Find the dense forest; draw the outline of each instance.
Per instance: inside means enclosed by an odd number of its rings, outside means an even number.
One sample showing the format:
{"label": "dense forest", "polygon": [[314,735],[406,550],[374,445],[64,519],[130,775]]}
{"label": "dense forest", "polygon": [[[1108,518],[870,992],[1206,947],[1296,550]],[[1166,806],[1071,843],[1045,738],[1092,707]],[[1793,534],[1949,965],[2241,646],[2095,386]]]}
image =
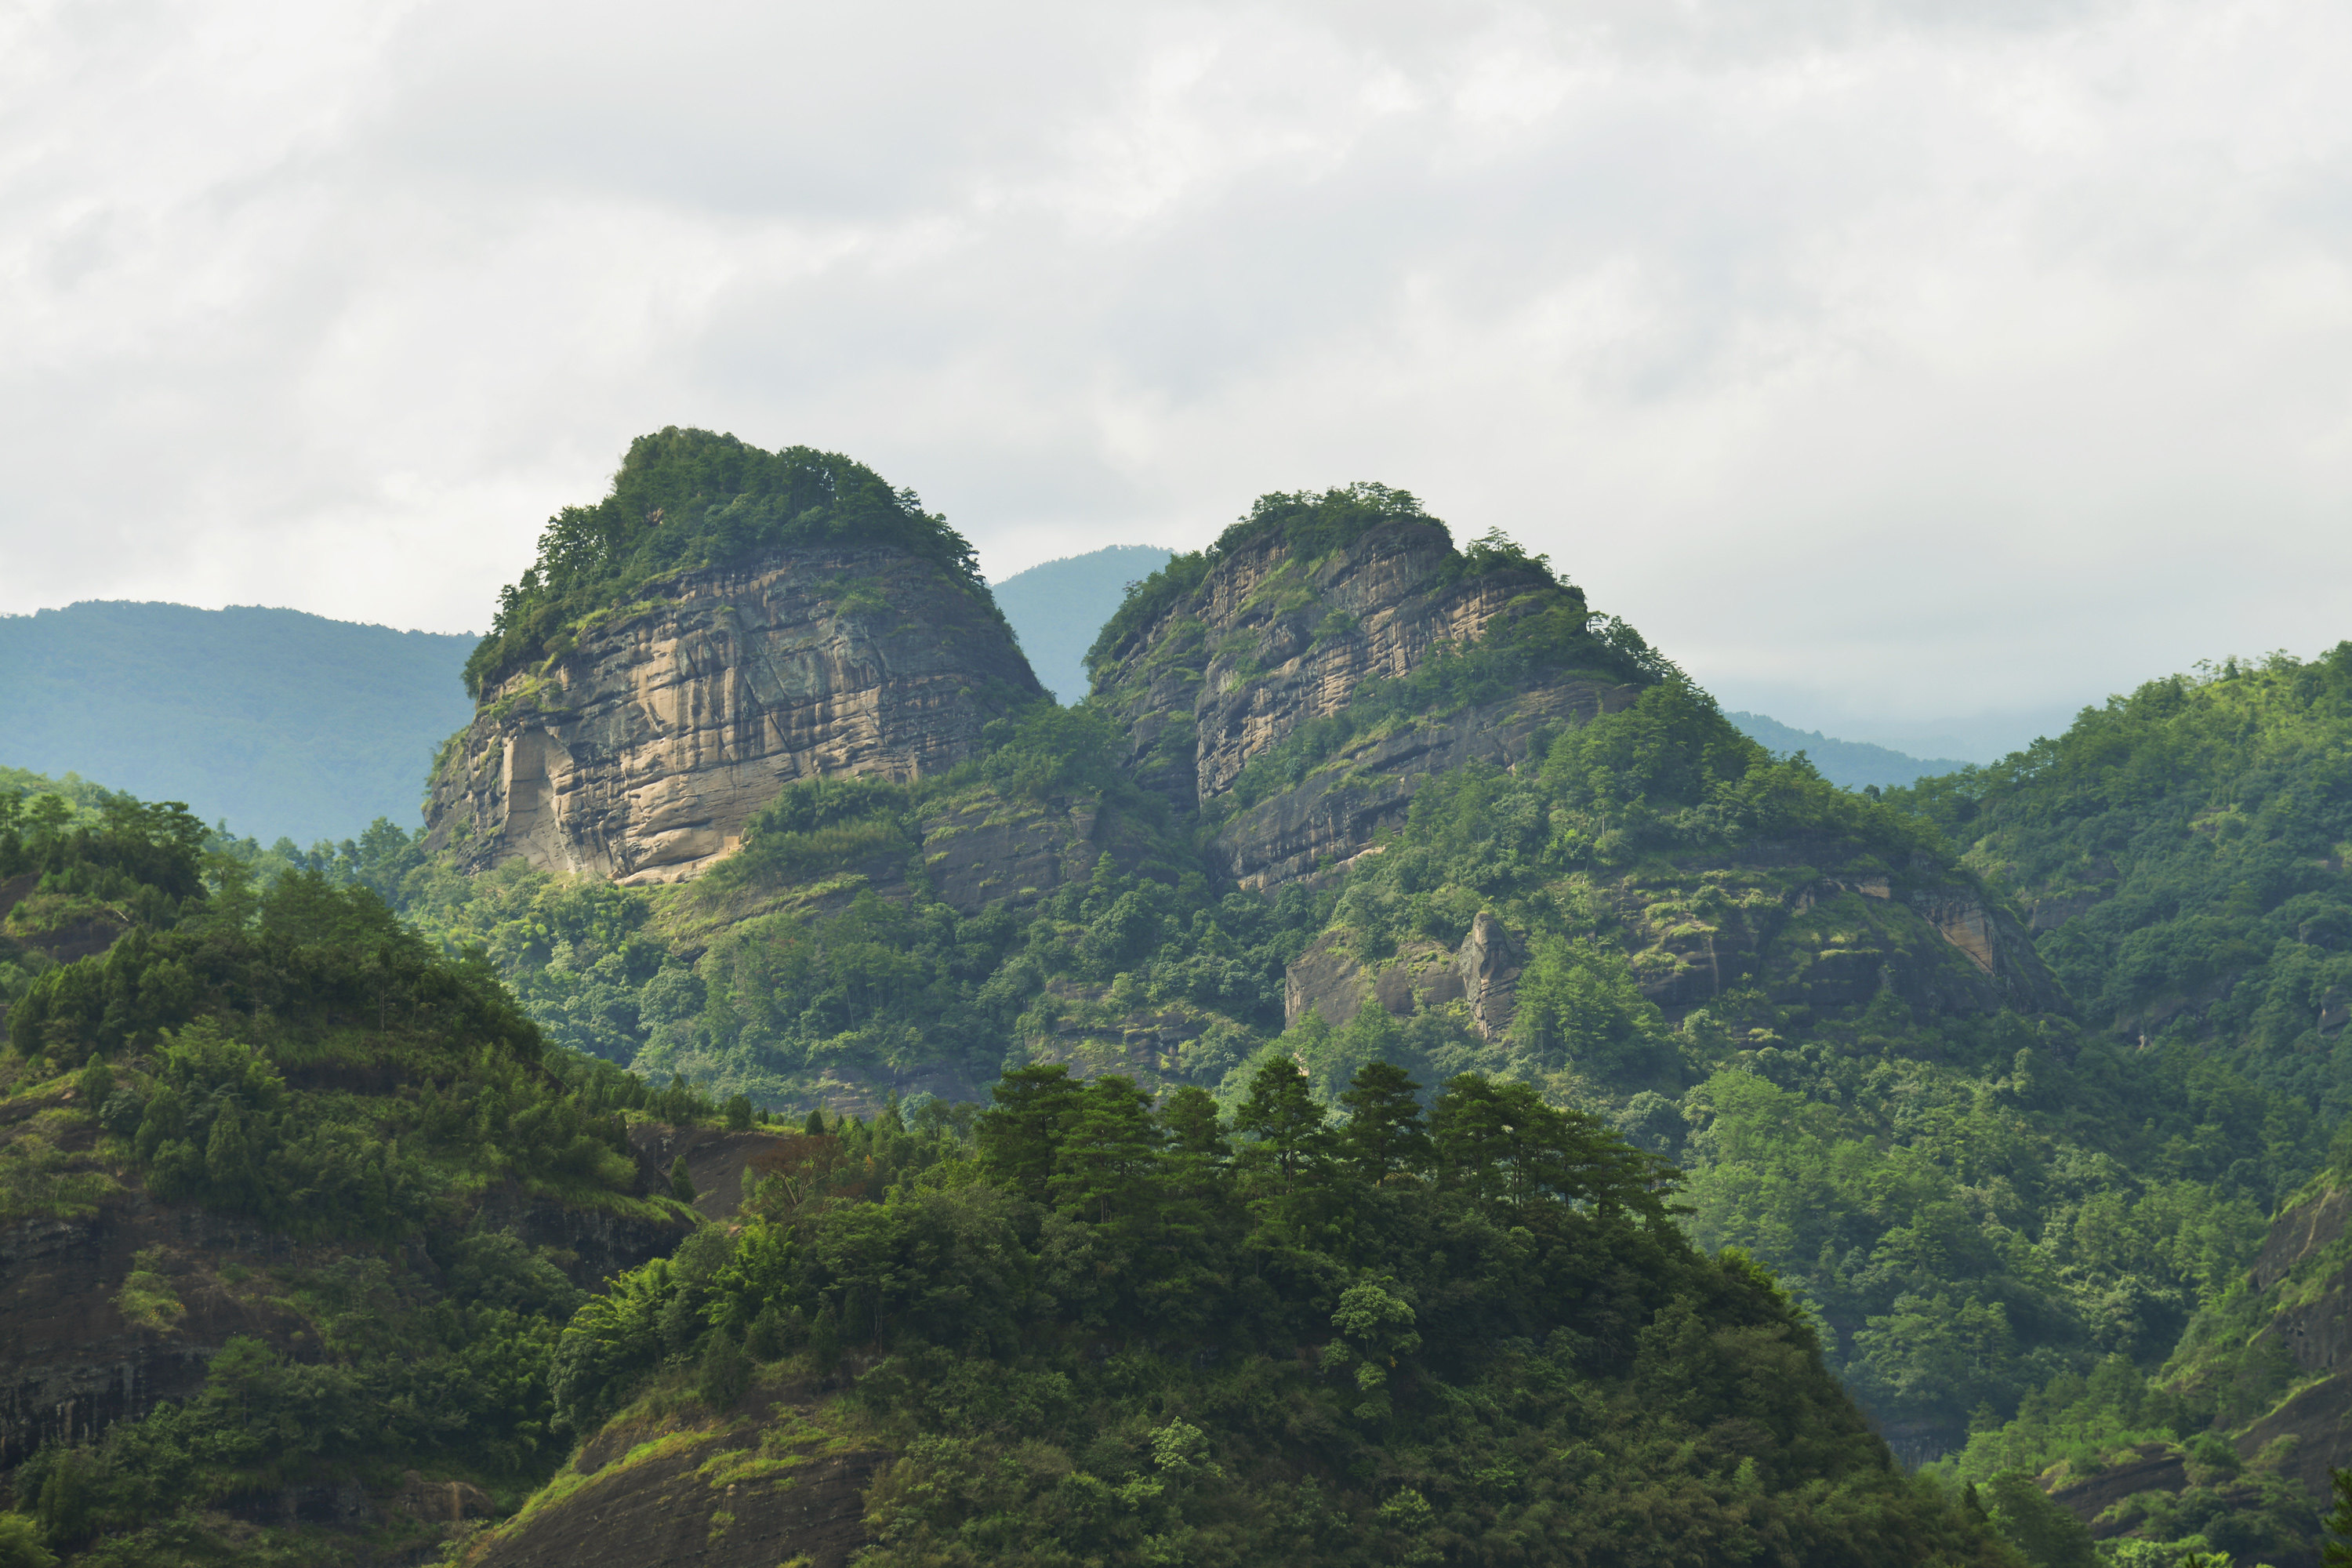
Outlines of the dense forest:
{"label": "dense forest", "polygon": [[[167,1332],[208,1294],[237,1297],[261,1331],[230,1337],[186,1395],[84,1441],[56,1436],[16,1465],[0,1548],[15,1563],[312,1562],[335,1553],[331,1530],[255,1522],[240,1500],[336,1476],[421,1466],[520,1500],[586,1436],[687,1405],[721,1422],[788,1387],[807,1388],[782,1441],[720,1468],[732,1486],[790,1470],[795,1431],[898,1453],[868,1504],[872,1562],[1365,1560],[1736,1561],[1762,1549],[1815,1563],[2002,1563],[2001,1548],[1954,1492],[1902,1476],[1821,1363],[1811,1328],[1752,1263],[1695,1251],[1673,1222],[1674,1172],[1590,1115],[1551,1105],[1526,1084],[1461,1073],[1430,1097],[1401,1068],[1368,1063],[1327,1108],[1295,1063],[1268,1056],[1227,1115],[1197,1086],[1157,1100],[1117,1074],[1082,1081],[1057,1064],[1007,1073],[981,1113],[939,1101],[861,1121],[814,1111],[750,1183],[733,1225],[693,1226],[679,1171],[647,1188],[627,1127],[754,1120],[545,1044],[478,957],[443,958],[358,879],[287,865],[265,886],[177,806],[0,795],[0,873],[137,912],[109,950],[12,984],[5,1065],[10,1218],[69,1224],[122,1209],[128,1184],[161,1205],[239,1216],[297,1245],[271,1258],[192,1254],[152,1225],[110,1303],[129,1321]],[[512,1192],[647,1228],[656,1254],[584,1293],[552,1250],[491,1222],[499,1194]],[[432,1539],[413,1517],[368,1532],[379,1550]],[[520,1517],[561,1507],[561,1485]]]}
{"label": "dense forest", "polygon": [[[467,1561],[520,1562],[597,1498],[702,1477],[716,1544],[753,1479],[834,1477],[870,1562],[2029,1562],[2313,1563],[2323,1531],[2304,1411],[2331,1375],[2283,1348],[2344,1273],[2351,1084],[2351,647],[2158,680],[1999,764],[1853,791],[1757,742],[1634,631],[1498,533],[1460,549],[1412,496],[1368,484],[1265,498],[1215,544],[1142,577],[1094,642],[1089,700],[1034,703],[990,724],[977,757],[915,779],[829,776],[783,787],[713,868],[683,884],[623,887],[507,862],[471,875],[388,819],[343,841],[265,847],[123,795],[12,773],[0,789],[0,980],[13,1214],[79,1224],[140,1202],[241,1217],[294,1250],[215,1264],[159,1236],[115,1275],[111,1310],[153,1336],[230,1297],[277,1313],[143,1419],[43,1438],[12,1460],[23,1549],[124,1563],[323,1547],[332,1531],[258,1522],[244,1499],[340,1475],[464,1477],[508,1522],[467,1539]],[[674,431],[639,442],[605,504],[564,513],[476,657],[474,681],[543,658],[677,574],[884,521],[899,548],[970,562],[951,530],[847,461]],[[1496,605],[1478,637],[1441,641],[1211,775],[1165,694],[1278,689],[1276,667],[1361,634],[1330,595],[1384,572],[1410,578],[1404,603]],[[1235,833],[1363,800],[1392,802],[1368,837],[1252,889],[1234,879]],[[696,1187],[681,1152],[734,1139],[723,1190]],[[227,1431],[261,1409],[284,1438],[239,1449]],[[2258,1265],[2265,1237],[2299,1224],[2312,1244]]]}

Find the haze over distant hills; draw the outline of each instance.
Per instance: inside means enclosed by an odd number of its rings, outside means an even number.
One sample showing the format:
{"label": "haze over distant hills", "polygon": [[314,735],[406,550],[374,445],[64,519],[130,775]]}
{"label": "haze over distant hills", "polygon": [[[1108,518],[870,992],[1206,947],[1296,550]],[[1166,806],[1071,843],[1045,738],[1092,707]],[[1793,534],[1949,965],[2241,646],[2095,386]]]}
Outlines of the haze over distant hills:
{"label": "haze over distant hills", "polygon": [[413,826],[434,750],[472,716],[459,672],[478,638],[336,621],[294,610],[243,606],[209,610],[163,603],[89,602],[0,620],[0,763],[57,776],[70,771],[150,800],[181,799],[207,822],[225,818],[236,832],[307,842],[354,836],[378,816]]}
{"label": "haze over distant hills", "polygon": [[1954,772],[1969,764],[1952,758],[1922,759],[1883,746],[1832,738],[1817,731],[1800,731],[1759,713],[1731,711],[1725,716],[1747,735],[1778,754],[1805,753],[1822,776],[1842,786],[1855,789],[1874,785],[1882,788],[1906,785],[1921,777]]}
{"label": "haze over distant hills", "polygon": [[1099,631],[1122,603],[1129,584],[1149,576],[1171,558],[1172,551],[1149,545],[1117,545],[1079,555],[1049,561],[991,585],[998,604],[1013,627],[1040,682],[1066,706],[1082,700],[1088,688],[1083,658]]}
{"label": "haze over distant hills", "polygon": [[[336,621],[298,611],[246,606],[214,611],[163,603],[90,602],[0,620],[0,763],[57,776],[72,772],[149,799],[182,799],[208,822],[225,818],[236,832],[303,843],[354,836],[378,816],[413,826],[434,750],[472,716],[459,674],[477,638]],[[992,589],[1042,683],[1066,705],[1086,695],[1085,653],[1131,584],[1154,573],[1171,554],[1158,546],[1121,545],[1044,563],[1006,578]],[[1759,713],[1727,715],[1742,731],[1777,752],[1804,751],[1826,778],[1847,787],[1893,786],[1964,764],[1794,729]]]}

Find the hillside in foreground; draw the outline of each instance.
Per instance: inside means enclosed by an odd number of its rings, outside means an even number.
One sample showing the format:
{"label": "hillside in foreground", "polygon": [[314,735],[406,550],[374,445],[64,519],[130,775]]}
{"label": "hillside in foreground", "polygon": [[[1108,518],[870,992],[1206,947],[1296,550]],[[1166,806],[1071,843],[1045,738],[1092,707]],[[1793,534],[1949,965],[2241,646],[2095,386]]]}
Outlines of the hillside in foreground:
{"label": "hillside in foreground", "polygon": [[[697,1229],[577,1307],[546,1354],[551,1422],[484,1562],[572,1561],[614,1521],[612,1552],[1482,1559],[1577,1541],[1574,1521],[1684,1509],[1695,1561],[2157,1560],[2224,1544],[2282,1568],[2312,1561],[2323,1369],[2298,1367],[2284,1335],[2334,1323],[2332,920],[2340,863],[2331,661],[2227,670],[2088,716],[2044,754],[1871,798],[1775,758],[1633,630],[1499,533],[1460,543],[1413,497],[1372,485],[1265,499],[1212,547],[1139,582],[1089,655],[1091,696],[1068,709],[974,680],[938,681],[954,651],[927,644],[898,610],[891,573],[966,605],[989,647],[993,610],[955,539],[905,495],[823,455],[768,454],[679,432],[648,447],[614,502],[567,516],[475,658],[477,727],[435,840],[386,825],[316,858],[215,844],[210,897],[241,885],[379,892],[430,948],[479,952],[551,1047],[544,1059],[638,1156],[625,1196],[657,1200],[662,1153],[707,1136],[741,1144],[696,1212],[736,1220]],[[694,852],[711,823],[663,804],[718,798],[736,814],[674,881],[570,875],[624,818]],[[8,928],[62,956],[143,920],[41,883]],[[673,670],[617,770],[574,695],[618,669]],[[829,561],[832,506],[887,506],[870,570]],[[755,804],[742,760],[811,759]],[[1808,1480],[1759,1458],[1757,1428],[1804,1447]],[[683,605],[705,618],[690,659],[656,633]],[[1797,1398],[1745,1404],[1696,1365]],[[19,963],[12,994],[82,966]],[[1843,1437],[1855,1400],[1885,1437]]]}
{"label": "hillside in foreground", "polygon": [[[13,1362],[0,1546],[14,1561],[93,1563],[524,1562],[860,1562],[1417,1560],[1739,1561],[1762,1542],[1812,1563],[2003,1563],[2001,1549],[1949,1494],[1906,1479],[1822,1366],[1811,1328],[1753,1265],[1693,1251],[1669,1216],[1672,1173],[1591,1117],[1549,1107],[1527,1086],[1459,1074],[1428,1106],[1396,1068],[1357,1073],[1338,1125],[1290,1062],[1263,1063],[1229,1116],[1197,1087],[1154,1100],[1115,1074],[1082,1082],[1056,1065],[1009,1073],[978,1118],[934,1100],[912,1118],[814,1116],[789,1136],[700,1099],[548,1050],[478,962],[438,959],[367,891],[298,868],[260,890],[175,807],[0,795],[0,867],[12,923],[0,1163],[16,1253],[0,1314]],[[49,916],[89,904],[70,933]]]}

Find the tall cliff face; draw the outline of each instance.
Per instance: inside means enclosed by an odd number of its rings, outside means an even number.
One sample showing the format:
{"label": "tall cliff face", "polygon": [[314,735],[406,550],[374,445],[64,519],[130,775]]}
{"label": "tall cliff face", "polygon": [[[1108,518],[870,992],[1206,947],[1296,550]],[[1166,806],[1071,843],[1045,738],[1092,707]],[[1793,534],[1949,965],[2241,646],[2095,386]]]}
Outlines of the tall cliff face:
{"label": "tall cliff face", "polygon": [[1244,887],[1264,889],[1346,862],[1402,817],[1420,780],[1473,761],[1517,762],[1537,734],[1626,706],[1637,689],[1622,672],[1531,668],[1393,715],[1371,729],[1275,756],[1283,742],[1359,702],[1368,681],[1401,681],[1449,650],[1467,649],[1530,617],[1550,616],[1580,629],[1585,620],[1582,595],[1523,557],[1476,562],[1454,549],[1442,525],[1400,517],[1324,551],[1271,531],[1222,549],[1203,575],[1097,647],[1095,696],[1128,723],[1129,771],[1178,805],[1220,822],[1213,853]]}
{"label": "tall cliff face", "polygon": [[428,848],[450,849],[475,869],[520,858],[538,868],[641,883],[688,879],[737,846],[749,816],[793,782],[843,773],[912,781],[979,755],[982,726],[1042,692],[1024,657],[983,595],[929,561],[893,548],[793,547],[744,566],[692,574],[665,584],[665,601],[634,606],[592,626],[546,662],[509,676],[484,691],[476,719],[436,768],[427,806]]}

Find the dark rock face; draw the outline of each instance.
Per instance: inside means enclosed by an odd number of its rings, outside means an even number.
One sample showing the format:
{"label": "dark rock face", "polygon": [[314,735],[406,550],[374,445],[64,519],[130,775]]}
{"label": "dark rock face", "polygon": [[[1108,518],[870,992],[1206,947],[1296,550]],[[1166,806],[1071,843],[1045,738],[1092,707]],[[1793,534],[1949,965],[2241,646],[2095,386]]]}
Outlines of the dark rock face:
{"label": "dark rock face", "polygon": [[2117,1520],[2102,1521],[2099,1516],[2116,1504],[2140,1493],[2153,1490],[2178,1493],[2189,1485],[2181,1450],[2175,1445],[2151,1441],[2136,1446],[2130,1458],[2111,1465],[2097,1476],[2068,1482],[2052,1492],[2052,1500],[2089,1524],[2095,1539],[2110,1539],[2125,1534],[2131,1525]]}
{"label": "dark rock face", "polygon": [[1310,563],[1276,537],[1252,541],[1221,558],[1198,587],[1109,651],[1095,690],[1129,726],[1129,770],[1180,808],[1223,820],[1212,850],[1244,888],[1265,889],[1342,865],[1400,819],[1421,780],[1473,761],[1518,762],[1538,735],[1629,704],[1633,689],[1572,676],[1538,682],[1503,700],[1365,740],[1282,791],[1236,812],[1230,792],[1248,764],[1306,723],[1340,711],[1367,679],[1406,676],[1441,647],[1475,644],[1501,622],[1581,597],[1532,565],[1466,574],[1444,530],[1424,521],[1395,521],[1373,528],[1348,545]]}
{"label": "dark rock face", "polygon": [[632,607],[587,630],[577,646],[486,692],[476,718],[436,771],[427,807],[429,848],[452,847],[476,869],[521,858],[535,866],[639,884],[690,878],[739,844],[748,817],[793,782],[842,773],[909,781],[978,756],[982,725],[1042,691],[1012,637],[986,603],[931,563],[887,548],[786,551],[757,570],[713,572],[678,580],[668,601]]}

